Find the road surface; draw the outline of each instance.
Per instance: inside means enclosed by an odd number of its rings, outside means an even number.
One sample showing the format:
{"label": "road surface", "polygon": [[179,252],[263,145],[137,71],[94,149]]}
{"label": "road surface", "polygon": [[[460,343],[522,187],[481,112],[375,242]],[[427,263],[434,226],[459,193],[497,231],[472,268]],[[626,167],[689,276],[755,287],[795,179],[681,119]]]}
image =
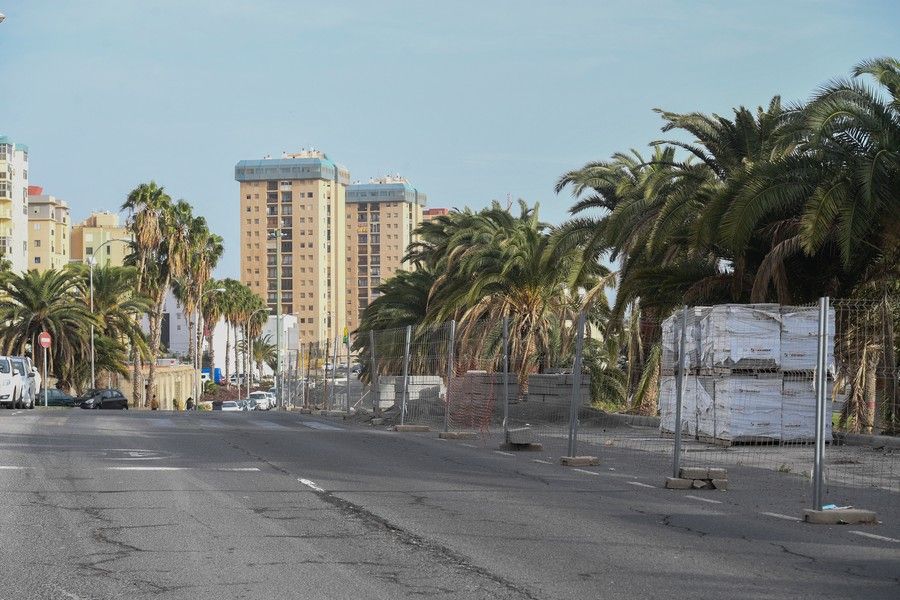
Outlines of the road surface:
{"label": "road surface", "polygon": [[900,532],[896,494],[873,500],[884,523],[876,526],[811,526],[795,520],[806,502],[794,485],[730,472],[732,490],[688,493],[661,489],[662,475],[630,463],[627,471],[608,464],[580,470],[565,469],[544,453],[505,453],[480,440],[442,441],[433,434],[401,434],[293,413],[207,413],[119,412],[41,409],[30,411],[0,411],[0,536],[4,558],[0,586],[1,600],[141,598],[175,599],[288,598],[669,598],[900,598]]}

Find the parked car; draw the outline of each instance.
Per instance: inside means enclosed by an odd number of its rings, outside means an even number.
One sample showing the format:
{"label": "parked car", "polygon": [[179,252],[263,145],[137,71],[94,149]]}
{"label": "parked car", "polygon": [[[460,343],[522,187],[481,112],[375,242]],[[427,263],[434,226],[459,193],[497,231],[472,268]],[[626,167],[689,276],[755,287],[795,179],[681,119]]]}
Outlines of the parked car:
{"label": "parked car", "polygon": [[248,398],[252,410],[269,410],[271,407],[271,401],[268,393],[263,391],[255,391],[250,394]]}
{"label": "parked car", "polygon": [[23,357],[10,357],[10,361],[12,365],[13,376],[18,382],[19,395],[18,400],[14,402],[13,408],[34,408],[34,383],[33,374],[30,369],[30,360]]}
{"label": "parked car", "polygon": [[[54,406],[73,407],[77,405],[77,402],[75,398],[62,390],[61,390],[55,388],[47,390],[47,406]],[[44,390],[39,390],[36,399],[36,404],[43,406],[44,400]]]}
{"label": "parked car", "polygon": [[362,365],[359,363],[355,363],[351,365],[351,374],[358,375],[362,372]]}
{"label": "parked car", "polygon": [[225,411],[231,412],[235,411],[239,411],[241,410],[236,401],[223,401],[220,410]]}
{"label": "parked car", "polygon": [[14,370],[10,357],[0,357],[0,404],[8,408],[17,408],[22,395],[22,378]]}
{"label": "parked car", "polygon": [[128,410],[128,405],[127,399],[118,389],[91,389],[77,399],[81,408],[86,409],[121,409]]}

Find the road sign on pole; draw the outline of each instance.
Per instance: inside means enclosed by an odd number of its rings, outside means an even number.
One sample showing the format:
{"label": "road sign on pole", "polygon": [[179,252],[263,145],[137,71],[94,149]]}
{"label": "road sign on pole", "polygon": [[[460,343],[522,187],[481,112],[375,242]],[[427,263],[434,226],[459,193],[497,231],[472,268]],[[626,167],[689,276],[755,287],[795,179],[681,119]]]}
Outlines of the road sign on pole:
{"label": "road sign on pole", "polygon": [[42,384],[44,392],[44,407],[48,407],[48,396],[47,363],[47,351],[51,344],[51,335],[47,332],[41,332],[38,337],[38,343],[43,349],[43,377]]}
{"label": "road sign on pole", "polygon": [[45,349],[49,348],[51,344],[51,335],[47,332],[41,332],[38,337],[38,341],[40,346]]}

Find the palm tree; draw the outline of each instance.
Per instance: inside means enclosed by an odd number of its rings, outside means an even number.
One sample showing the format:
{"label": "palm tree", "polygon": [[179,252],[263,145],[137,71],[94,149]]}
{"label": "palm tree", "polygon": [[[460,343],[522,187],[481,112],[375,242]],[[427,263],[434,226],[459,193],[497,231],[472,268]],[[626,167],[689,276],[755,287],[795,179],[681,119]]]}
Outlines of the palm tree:
{"label": "palm tree", "polygon": [[272,340],[269,334],[250,338],[249,349],[245,339],[238,344],[239,351],[250,357],[251,362],[255,365],[257,370],[261,373],[264,364],[273,367],[276,362],[276,347]]}
{"label": "palm tree", "polygon": [[[99,325],[84,302],[76,294],[78,275],[74,270],[51,270],[40,272],[34,270],[21,274],[6,272],[0,278],[0,322],[7,324],[0,332],[0,345],[4,354],[24,355],[38,348],[37,337],[41,332],[50,332],[53,342],[48,357],[47,370],[62,382],[74,382],[73,372],[76,365],[85,363],[84,357],[89,349],[89,332],[91,323]],[[36,364],[43,366],[43,352],[34,357]],[[125,361],[121,355],[118,361],[120,365]]]}

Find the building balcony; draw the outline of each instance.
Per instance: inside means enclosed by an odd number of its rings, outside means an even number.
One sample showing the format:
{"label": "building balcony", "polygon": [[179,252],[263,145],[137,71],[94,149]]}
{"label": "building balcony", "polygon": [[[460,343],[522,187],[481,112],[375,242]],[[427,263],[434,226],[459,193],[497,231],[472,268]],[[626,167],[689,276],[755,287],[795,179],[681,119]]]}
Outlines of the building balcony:
{"label": "building balcony", "polygon": [[12,219],[12,209],[7,207],[4,207],[0,206],[0,219]]}

